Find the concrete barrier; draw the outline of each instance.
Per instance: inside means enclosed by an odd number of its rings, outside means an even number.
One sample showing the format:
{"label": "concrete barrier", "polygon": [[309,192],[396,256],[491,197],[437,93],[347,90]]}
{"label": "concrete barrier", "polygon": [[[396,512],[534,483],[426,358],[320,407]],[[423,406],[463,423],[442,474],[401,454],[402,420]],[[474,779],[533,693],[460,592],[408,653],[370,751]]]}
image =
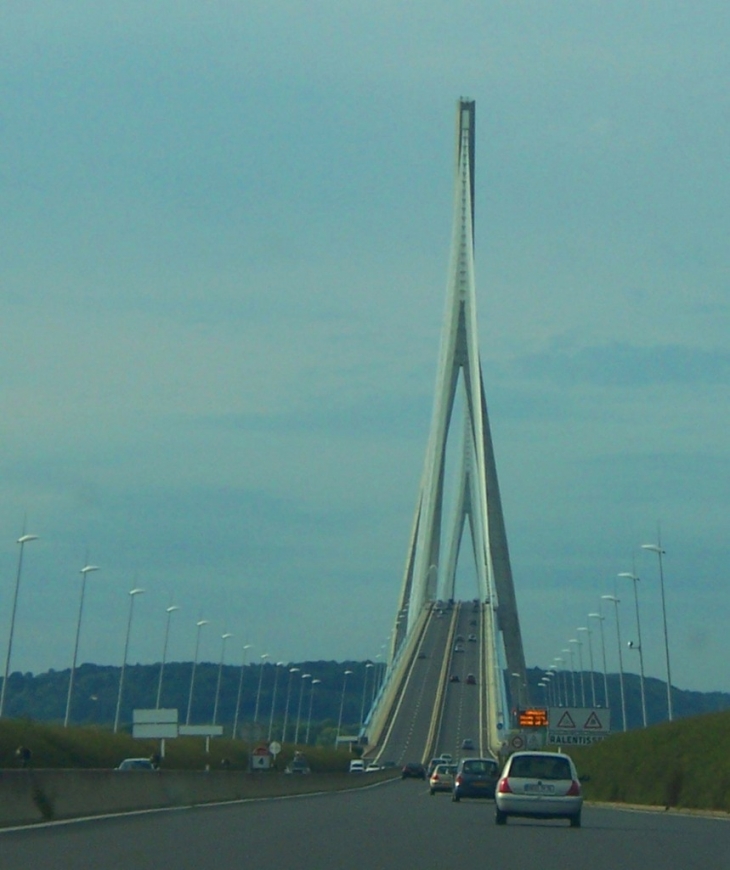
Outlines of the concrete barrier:
{"label": "concrete barrier", "polygon": [[26,770],[0,770],[0,827],[144,809],[194,805],[251,798],[261,798],[354,788],[394,777],[394,771],[381,771],[356,777],[346,773],[287,775],[279,772],[197,771],[143,771],[30,769]]}

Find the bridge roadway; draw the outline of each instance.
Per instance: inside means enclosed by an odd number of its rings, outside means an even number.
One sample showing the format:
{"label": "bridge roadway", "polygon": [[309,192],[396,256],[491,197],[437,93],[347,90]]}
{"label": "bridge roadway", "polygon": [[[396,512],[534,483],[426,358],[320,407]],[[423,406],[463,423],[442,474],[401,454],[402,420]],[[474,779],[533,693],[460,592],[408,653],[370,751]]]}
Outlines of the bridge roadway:
{"label": "bridge roadway", "polygon": [[283,800],[260,800],[232,805],[161,812],[0,833],[0,867],[5,870],[154,870],[169,867],[181,870],[359,870],[406,868],[433,870],[454,866],[522,867],[543,870],[655,870],[727,870],[730,851],[730,821],[666,812],[635,812],[589,806],[584,808],[582,829],[574,830],[564,822],[511,819],[505,827],[495,825],[493,801],[450,801],[446,795],[430,796],[422,781],[398,779],[376,787]]}
{"label": "bridge roadway", "polygon": [[[467,737],[474,742],[473,754],[484,752],[482,717],[485,701],[485,683],[483,671],[483,605],[471,602],[457,602],[441,612],[434,606],[412,661],[383,742],[376,752],[368,753],[382,762],[393,762],[399,766],[407,762],[418,761],[427,762],[428,757],[449,751],[455,759],[464,754],[461,744]],[[473,685],[467,681],[470,673],[476,681]]]}

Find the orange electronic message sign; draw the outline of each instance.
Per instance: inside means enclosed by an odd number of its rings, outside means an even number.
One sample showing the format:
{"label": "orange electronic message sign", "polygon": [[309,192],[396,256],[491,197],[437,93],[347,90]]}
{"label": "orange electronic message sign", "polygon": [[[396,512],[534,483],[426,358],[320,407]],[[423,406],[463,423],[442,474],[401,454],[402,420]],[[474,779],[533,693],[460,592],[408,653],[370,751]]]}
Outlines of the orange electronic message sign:
{"label": "orange electronic message sign", "polygon": [[548,727],[548,712],[546,708],[529,708],[519,711],[518,721],[521,728],[540,727]]}

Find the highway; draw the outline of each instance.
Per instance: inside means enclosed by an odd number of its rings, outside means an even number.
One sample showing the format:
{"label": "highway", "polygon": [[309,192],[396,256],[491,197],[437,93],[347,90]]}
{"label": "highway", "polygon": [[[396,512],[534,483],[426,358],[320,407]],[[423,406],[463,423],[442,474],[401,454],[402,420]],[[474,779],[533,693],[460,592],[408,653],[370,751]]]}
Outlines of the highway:
{"label": "highway", "polygon": [[376,787],[304,798],[254,801],[240,804],[139,815],[13,832],[0,832],[0,867],[4,870],[155,870],[173,865],[177,870],[336,870],[379,870],[416,867],[420,870],[439,870],[451,866],[537,867],[541,870],[655,870],[727,870],[730,852],[730,824],[729,820],[658,812],[637,812],[585,807],[582,829],[570,829],[565,822],[510,820],[507,826],[497,828],[493,821],[494,806],[491,801],[463,801],[455,805],[446,794],[430,797],[424,782],[396,780]]}

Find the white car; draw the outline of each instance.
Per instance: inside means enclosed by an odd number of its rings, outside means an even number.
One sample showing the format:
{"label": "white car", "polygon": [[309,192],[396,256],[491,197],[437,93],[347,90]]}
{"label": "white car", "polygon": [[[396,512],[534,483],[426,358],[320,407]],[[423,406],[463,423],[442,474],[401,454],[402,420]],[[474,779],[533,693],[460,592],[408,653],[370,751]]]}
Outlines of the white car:
{"label": "white car", "polygon": [[365,773],[365,764],[363,760],[359,759],[355,759],[350,761],[349,766],[349,773]]}
{"label": "white car", "polygon": [[496,813],[495,820],[498,825],[505,825],[509,816],[536,818],[554,818],[569,819],[571,827],[580,827],[583,798],[579,779],[573,760],[565,754],[552,752],[527,752],[515,752],[507,761],[497,784],[495,795]]}

